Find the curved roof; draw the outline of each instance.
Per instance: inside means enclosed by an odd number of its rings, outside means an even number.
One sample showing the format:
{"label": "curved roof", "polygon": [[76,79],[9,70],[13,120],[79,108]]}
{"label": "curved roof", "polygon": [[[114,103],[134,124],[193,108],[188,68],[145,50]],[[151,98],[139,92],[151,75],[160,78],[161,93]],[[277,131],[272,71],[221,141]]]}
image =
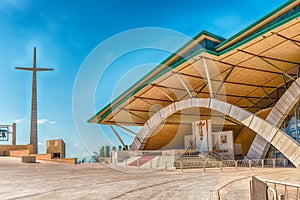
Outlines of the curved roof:
{"label": "curved roof", "polygon": [[[274,105],[293,80],[299,76],[300,54],[300,26],[299,22],[300,10],[299,1],[292,0],[288,2],[232,37],[226,40],[209,32],[203,31],[140,80],[111,103],[105,107],[89,120],[90,123],[136,125],[143,125],[156,110],[172,103],[186,98],[195,97],[203,98],[212,97],[223,100],[252,112],[256,112],[260,110]],[[208,109],[192,110],[184,112],[187,121],[192,120],[200,112],[202,116],[213,115]],[[173,115],[166,123],[173,124],[184,123],[180,117]],[[226,118],[228,124],[236,124],[236,122]]]}

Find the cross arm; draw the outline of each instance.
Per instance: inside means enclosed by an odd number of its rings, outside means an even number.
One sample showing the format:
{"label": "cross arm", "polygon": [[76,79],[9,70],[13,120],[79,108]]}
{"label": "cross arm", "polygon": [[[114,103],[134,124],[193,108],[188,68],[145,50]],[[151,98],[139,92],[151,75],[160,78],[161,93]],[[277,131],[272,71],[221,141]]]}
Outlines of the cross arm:
{"label": "cross arm", "polygon": [[53,71],[55,69],[51,68],[36,68],[36,71]]}
{"label": "cross arm", "polygon": [[21,67],[16,67],[14,68],[20,70],[33,71],[33,68]]}

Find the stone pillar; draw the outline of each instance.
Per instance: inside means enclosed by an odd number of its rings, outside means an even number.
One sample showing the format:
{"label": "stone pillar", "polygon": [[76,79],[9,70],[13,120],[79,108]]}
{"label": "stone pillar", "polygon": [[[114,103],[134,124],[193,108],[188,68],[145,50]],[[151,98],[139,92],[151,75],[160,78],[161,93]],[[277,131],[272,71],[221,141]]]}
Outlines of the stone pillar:
{"label": "stone pillar", "polygon": [[13,123],[12,128],[12,145],[16,145],[16,123]]}

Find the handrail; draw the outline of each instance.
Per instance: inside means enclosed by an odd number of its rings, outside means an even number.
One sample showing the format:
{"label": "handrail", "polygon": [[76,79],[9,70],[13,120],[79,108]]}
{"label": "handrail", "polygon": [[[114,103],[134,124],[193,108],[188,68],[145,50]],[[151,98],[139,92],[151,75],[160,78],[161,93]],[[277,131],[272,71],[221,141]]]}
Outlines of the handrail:
{"label": "handrail", "polygon": [[274,189],[270,187],[268,187],[268,191],[269,189],[273,194],[273,200],[277,200],[277,191]]}
{"label": "handrail", "polygon": [[262,179],[258,179],[260,180],[267,183],[277,184],[284,185],[292,187],[296,187],[300,188],[300,184],[289,183],[278,181],[270,180]]}

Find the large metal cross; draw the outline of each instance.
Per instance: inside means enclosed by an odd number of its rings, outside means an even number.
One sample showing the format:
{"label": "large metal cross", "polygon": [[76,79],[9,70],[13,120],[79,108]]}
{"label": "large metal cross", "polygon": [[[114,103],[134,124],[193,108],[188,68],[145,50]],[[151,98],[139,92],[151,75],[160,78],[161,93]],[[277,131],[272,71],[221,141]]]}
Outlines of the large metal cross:
{"label": "large metal cross", "polygon": [[34,147],[34,153],[38,153],[38,149],[37,144],[38,137],[37,132],[38,132],[37,125],[37,89],[36,76],[36,72],[41,71],[51,71],[55,69],[51,68],[37,68],[36,65],[36,47],[34,47],[34,53],[33,66],[32,68],[22,67],[16,67],[16,69],[21,70],[31,71],[33,72],[32,85],[32,97],[31,114],[31,118],[30,137],[30,145],[31,143]]}

